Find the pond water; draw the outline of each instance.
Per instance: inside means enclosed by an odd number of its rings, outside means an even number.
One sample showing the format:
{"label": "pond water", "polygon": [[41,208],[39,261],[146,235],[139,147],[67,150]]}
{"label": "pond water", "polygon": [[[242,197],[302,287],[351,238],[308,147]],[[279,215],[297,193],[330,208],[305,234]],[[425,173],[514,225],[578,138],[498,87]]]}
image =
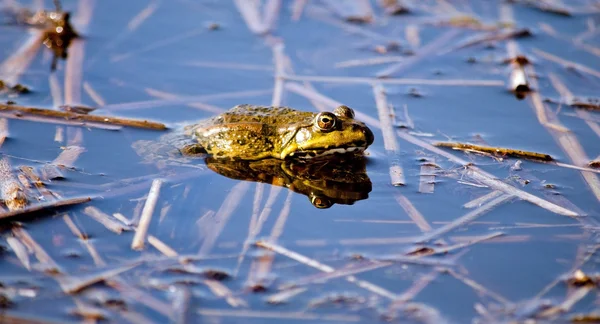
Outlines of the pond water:
{"label": "pond water", "polygon": [[[599,1],[564,1],[570,17],[532,7],[530,1],[405,1],[410,13],[389,16],[378,1],[346,1],[347,8],[334,1],[168,1],[64,0],[61,5],[82,37],[72,41],[66,60],[59,60],[55,72],[50,69],[53,53],[43,46],[35,49],[37,29],[7,23],[0,27],[0,78],[8,84],[25,84],[32,93],[15,95],[0,91],[2,101],[12,100],[21,106],[57,109],[62,105],[94,107],[93,115],[152,120],[169,126],[164,131],[125,127],[109,129],[48,118],[12,115],[2,108],[3,128],[9,133],[0,150],[16,177],[28,166],[43,179],[29,189],[31,205],[76,197],[92,197],[90,202],[6,219],[2,222],[0,288],[3,321],[76,322],[278,323],[291,321],[345,323],[407,322],[422,323],[492,323],[513,320],[568,321],[580,316],[598,317],[598,225],[600,193],[599,170],[587,164],[600,156],[599,110],[574,108],[572,97],[596,97],[600,86]],[[214,116],[240,104],[289,106],[302,111],[330,111],[344,103],[376,134],[363,165],[329,165],[324,169],[293,162],[289,165],[224,165],[220,175],[201,158],[175,160],[162,156],[158,161],[134,150],[135,143],[152,143],[186,125]],[[456,142],[550,154],[552,162],[431,146],[437,142]],[[347,193],[352,183],[368,181],[359,198],[316,209],[310,198]],[[521,101],[510,90],[511,72],[523,68],[531,89]],[[143,249],[131,248],[144,208],[151,213]],[[370,22],[357,23],[345,19],[354,8],[362,15],[372,10]],[[64,166],[60,157],[70,149],[79,152]],[[517,54],[525,56],[531,64],[506,63]],[[39,8],[40,1],[18,3],[22,8]],[[513,31],[527,28],[532,36],[518,38]],[[52,166],[62,172],[60,179],[47,175]],[[47,0],[42,7],[52,10],[53,4]],[[146,207],[156,198],[154,211]],[[4,0],[5,9],[15,4]]]}

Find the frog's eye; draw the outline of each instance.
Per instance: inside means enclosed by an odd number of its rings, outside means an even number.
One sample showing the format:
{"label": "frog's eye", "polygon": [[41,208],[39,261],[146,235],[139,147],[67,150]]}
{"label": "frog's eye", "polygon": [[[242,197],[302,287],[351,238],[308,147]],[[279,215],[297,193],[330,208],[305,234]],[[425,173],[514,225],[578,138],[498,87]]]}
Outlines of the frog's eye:
{"label": "frog's eye", "polygon": [[351,118],[353,119],[355,115],[353,109],[350,108],[344,105],[340,105],[342,106],[337,107],[333,112],[336,116],[343,117]]}
{"label": "frog's eye", "polygon": [[315,123],[319,130],[327,132],[333,130],[336,124],[336,121],[337,117],[333,114],[329,112],[322,112],[318,114],[317,115],[315,119]]}
{"label": "frog's eye", "polygon": [[331,207],[334,203],[328,199],[324,197],[314,195],[313,197],[312,194],[309,198],[313,206],[320,209],[326,209]]}

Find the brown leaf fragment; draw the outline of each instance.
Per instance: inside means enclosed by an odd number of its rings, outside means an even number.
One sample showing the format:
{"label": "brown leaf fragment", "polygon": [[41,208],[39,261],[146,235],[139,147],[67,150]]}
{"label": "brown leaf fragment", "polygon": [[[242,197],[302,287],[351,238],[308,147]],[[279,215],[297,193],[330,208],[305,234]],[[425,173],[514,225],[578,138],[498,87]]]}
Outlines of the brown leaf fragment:
{"label": "brown leaf fragment", "polygon": [[372,9],[370,5],[370,1],[366,0],[323,0],[326,5],[339,16],[346,20],[347,22],[358,23],[371,23],[373,20],[373,13]]}
{"label": "brown leaf fragment", "polygon": [[231,274],[224,270],[213,268],[208,268],[198,267],[194,265],[190,264],[186,264],[184,265],[179,265],[168,268],[167,271],[173,272],[193,274],[197,275],[201,275],[209,279],[219,281],[223,281],[231,278]]}
{"label": "brown leaf fragment", "polygon": [[390,15],[399,15],[403,14],[408,13],[410,12],[409,8],[402,3],[401,0],[380,0],[379,2],[380,6],[384,8],[385,12]]}
{"label": "brown leaf fragment", "polygon": [[595,312],[584,314],[579,314],[573,315],[569,320],[573,323],[600,323],[600,312],[597,311]]}
{"label": "brown leaf fragment", "polygon": [[591,285],[592,286],[598,285],[600,277],[596,275],[591,276],[583,272],[582,270],[578,269],[567,279],[567,283],[574,286],[579,287]]}
{"label": "brown leaf fragment", "polygon": [[408,256],[424,256],[431,255],[435,253],[435,250],[429,247],[420,247],[406,254]]}
{"label": "brown leaf fragment", "polygon": [[313,300],[309,303],[310,307],[320,307],[333,304],[340,305],[356,305],[365,304],[367,300],[362,296],[356,294],[344,293],[332,293],[330,294]]}

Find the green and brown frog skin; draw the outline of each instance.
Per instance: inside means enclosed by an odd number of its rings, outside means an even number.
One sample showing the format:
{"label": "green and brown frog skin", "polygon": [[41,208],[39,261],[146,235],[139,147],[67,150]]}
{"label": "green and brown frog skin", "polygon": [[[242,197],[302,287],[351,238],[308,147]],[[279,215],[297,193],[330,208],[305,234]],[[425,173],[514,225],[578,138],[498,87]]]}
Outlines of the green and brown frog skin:
{"label": "green and brown frog skin", "polygon": [[372,187],[371,181],[366,172],[366,159],[362,156],[356,156],[349,159],[338,159],[334,161],[320,159],[308,161],[299,161],[292,159],[283,160],[272,158],[254,161],[242,160],[221,159],[210,157],[205,160],[207,166],[215,172],[232,179],[266,183],[283,187],[308,197],[312,205],[320,209],[329,208],[335,204],[352,205],[355,201],[367,199]]}
{"label": "green and brown frog skin", "polygon": [[373,143],[374,137],[372,132],[364,123],[354,119],[354,110],[345,106],[338,107],[332,112],[324,112],[318,113],[298,111],[287,107],[270,107],[247,105],[239,105],[221,115],[186,126],[179,126],[172,132],[161,137],[158,142],[148,141],[139,141],[134,144],[134,149],[147,160],[154,161],[167,157],[172,160],[179,155],[184,160],[188,157],[204,156],[200,153],[206,153],[216,158],[224,158],[240,160],[258,160],[267,158],[290,159],[330,158],[335,155],[360,154]]}
{"label": "green and brown frog skin", "polygon": [[[354,110],[345,106],[340,106],[332,112],[325,112],[317,113],[300,111],[286,107],[270,107],[247,105],[238,105],[223,114],[191,126],[185,128],[184,133],[197,141],[191,146],[201,146],[207,153],[216,158],[228,158],[246,160],[258,160],[266,158],[284,159],[289,158],[306,158],[325,157],[336,154],[355,153],[360,153],[373,143],[374,137],[372,132],[364,123],[354,119]],[[191,151],[197,151],[197,147],[191,147]]]}

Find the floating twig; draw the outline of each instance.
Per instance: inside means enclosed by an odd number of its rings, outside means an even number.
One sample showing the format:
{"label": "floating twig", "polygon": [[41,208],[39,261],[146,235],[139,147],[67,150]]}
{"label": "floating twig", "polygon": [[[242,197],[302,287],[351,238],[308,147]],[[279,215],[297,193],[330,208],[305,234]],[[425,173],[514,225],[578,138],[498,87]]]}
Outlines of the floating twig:
{"label": "floating twig", "polygon": [[430,225],[424,217],[416,208],[408,198],[398,193],[394,195],[396,202],[401,206],[411,219],[419,228],[423,232],[427,232],[432,229]]}
{"label": "floating twig", "polygon": [[81,242],[86,248],[93,259],[96,266],[101,267],[105,267],[106,263],[102,259],[92,243],[88,238],[88,236],[83,234],[75,224],[69,215],[65,214],[63,217],[64,222],[74,235],[78,237]]}
{"label": "floating twig", "polygon": [[[552,128],[548,128],[548,130],[551,134],[556,142],[567,155],[574,165],[582,167],[586,165],[590,160],[580,142],[574,133],[570,132],[557,132]],[[600,178],[592,172],[580,171],[586,183],[599,201],[600,201]],[[539,93],[532,93],[530,103],[536,111],[544,111],[548,108],[544,104]],[[557,87],[557,91],[563,91],[567,96],[571,92],[565,92],[566,86],[558,86],[562,84],[558,78],[559,77],[551,77],[552,84]],[[552,115],[553,119],[551,123],[561,126],[556,116]],[[537,86],[537,79],[532,79],[531,81],[535,88]],[[541,123],[545,126],[544,121],[540,120]],[[530,67],[533,72],[533,66]]]}
{"label": "floating twig", "polygon": [[[175,104],[196,103],[203,101],[226,99],[244,98],[256,96],[261,96],[267,94],[272,94],[273,88],[268,88],[268,89],[237,91],[197,96],[180,96],[174,95],[167,99],[149,100],[133,102],[129,102],[114,104],[108,104],[102,108],[105,110],[122,110],[141,109],[145,109]],[[223,111],[219,111],[220,114]]]}
{"label": "floating twig", "polygon": [[547,154],[528,151],[505,148],[484,146],[465,143],[451,142],[438,142],[433,144],[434,146],[441,147],[446,147],[451,148],[457,150],[469,151],[484,152],[492,154],[500,157],[509,156],[520,158],[524,158],[528,159],[546,161],[555,161],[551,156]]}
{"label": "floating twig", "polygon": [[292,6],[292,20],[295,21],[299,21],[303,11],[308,1],[309,0],[294,0],[294,2]]}
{"label": "floating twig", "polygon": [[10,56],[0,65],[0,79],[1,79],[10,84],[16,84],[21,76],[33,60],[42,44],[44,37],[44,33],[39,30],[32,30],[30,33],[26,41]]}
{"label": "floating twig", "polygon": [[529,37],[533,35],[530,30],[526,28],[521,29],[513,29],[508,31],[502,32],[495,32],[487,34],[466,42],[454,48],[454,50],[462,49],[473,46],[488,42],[495,41],[502,41],[517,38]]}
{"label": "floating twig", "polygon": [[529,84],[528,78],[524,68],[525,65],[529,64],[529,60],[524,56],[518,56],[510,59],[511,69],[510,80],[509,82],[510,86],[510,90],[515,93],[518,98],[523,98],[527,93],[531,91]]}
{"label": "floating twig", "polygon": [[365,59],[353,59],[339,62],[334,65],[335,68],[345,68],[363,66],[377,65],[382,64],[402,62],[407,59],[402,56],[378,56],[374,57]]}
{"label": "floating twig", "polygon": [[280,12],[281,6],[281,0],[267,0],[264,6],[263,19],[263,25],[266,30],[273,30],[277,21]]}
{"label": "floating twig", "polygon": [[[217,114],[223,113],[225,110],[219,107],[201,102],[197,102],[187,103],[186,106],[202,110],[210,113]],[[177,100],[182,98],[182,96],[175,94],[157,90],[149,88],[146,88],[145,91],[148,94],[154,97],[166,100]]]}
{"label": "floating twig", "polygon": [[155,179],[152,183],[146,202],[142,211],[141,217],[134,236],[131,246],[132,250],[140,250],[144,248],[147,233],[154,211],[159,195],[161,186],[163,182],[161,179]]}
{"label": "floating twig", "polygon": [[206,32],[206,27],[199,27],[201,28],[192,29],[186,32],[179,33],[175,35],[171,35],[155,42],[149,43],[142,47],[138,47],[131,51],[126,53],[120,54],[115,55],[110,58],[110,62],[119,62],[130,58],[143,53],[163,47],[169,46],[177,42],[191,38]]}
{"label": "floating twig", "polygon": [[117,276],[112,276],[114,277],[104,279],[107,285],[118,291],[123,296],[130,299],[133,302],[141,303],[142,304],[162,315],[168,318],[172,315],[171,309],[171,305],[162,301],[143,291],[129,284],[124,280],[121,279]]}
{"label": "floating twig", "polygon": [[562,16],[570,17],[572,14],[569,9],[556,3],[553,3],[547,0],[512,0],[513,2],[517,2],[533,8],[537,9],[541,11],[550,13]]}
{"label": "floating twig", "polygon": [[44,210],[48,210],[80,204],[91,201],[93,199],[90,197],[75,197],[77,198],[72,198],[41,203],[28,206],[22,209],[6,212],[0,213],[0,220],[22,216],[37,212]]}
{"label": "floating twig", "polygon": [[94,101],[97,106],[101,107],[107,104],[104,98],[94,89],[90,83],[86,81],[87,82],[83,82],[83,88],[91,99]]}
{"label": "floating twig", "polygon": [[[304,86],[298,83],[294,82],[287,82],[285,86],[287,90],[300,95],[312,101],[316,101],[322,103],[327,106],[331,110],[344,104],[326,96],[318,92],[310,87]],[[360,111],[355,110],[356,118],[364,122],[368,125],[377,128],[381,128],[380,121]]]}
{"label": "floating twig", "polygon": [[8,124],[8,123],[7,119],[3,118],[0,118],[0,147],[1,147],[9,135]]}
{"label": "floating twig", "polygon": [[434,240],[436,238],[456,228],[464,225],[471,222],[480,216],[488,212],[497,206],[509,200],[512,197],[509,195],[502,195],[484,204],[461,217],[455,220],[450,223],[435,230],[429,232],[423,235],[416,243],[423,243]]}
{"label": "floating twig", "polygon": [[171,323],[176,324],[185,324],[190,322],[190,306],[192,297],[192,293],[189,287],[182,285],[173,285],[170,289],[172,296],[172,310]]}
{"label": "floating twig", "polygon": [[577,212],[572,211],[514,187],[499,180],[490,174],[472,165],[464,160],[459,158],[413,136],[405,132],[398,131],[396,135],[412,143],[430,151],[443,156],[455,162],[464,166],[466,170],[466,174],[473,179],[482,183],[496,190],[500,190],[510,195],[514,195],[522,199],[530,202],[555,213],[567,216],[574,217],[578,216]]}
{"label": "floating twig", "polygon": [[247,26],[252,32],[258,35],[264,34],[268,32],[268,27],[264,23],[259,10],[259,2],[255,1],[235,0],[234,3],[239,11]]}
{"label": "floating twig", "polygon": [[579,301],[585,297],[592,291],[595,290],[595,287],[587,285],[578,288],[571,292],[567,298],[563,302],[558,305],[548,308],[542,310],[534,317],[539,318],[552,318],[556,316],[567,312]]}
{"label": "floating twig", "polygon": [[58,265],[48,254],[39,243],[35,241],[27,231],[23,227],[14,226],[12,229],[13,236],[28,248],[28,250],[33,252],[37,259],[39,263],[43,265],[44,270],[51,272],[56,272],[60,273],[61,269]]}
{"label": "floating twig", "polygon": [[[259,217],[260,202],[262,201],[264,190],[265,184],[263,183],[257,182],[253,201],[253,205],[252,212],[248,229],[248,235],[244,241],[242,249],[238,257],[236,268],[233,272],[234,276],[237,276],[243,261],[249,248],[251,243],[259,232],[261,228],[259,227],[257,231],[257,226],[262,226],[262,223],[259,224]],[[270,187],[274,189],[274,186]]]}
{"label": "floating twig", "polygon": [[403,1],[401,0],[380,0],[377,2],[381,5],[380,6],[384,8],[385,12],[390,15],[397,15],[404,14],[410,12],[409,8],[401,2]]}
{"label": "floating twig", "polygon": [[380,84],[373,85],[373,91],[377,108],[382,131],[384,143],[384,147],[388,155],[389,169],[391,184],[395,186],[400,186],[405,185],[405,179],[402,167],[399,163],[400,159],[398,155],[400,150],[398,142],[394,133],[392,122],[390,115],[390,110],[388,106],[385,90]]}
{"label": "floating twig", "polygon": [[392,65],[376,73],[377,78],[384,78],[388,81],[393,79],[388,79],[391,75],[400,73],[404,69],[414,65],[423,59],[429,56],[437,54],[441,48],[450,42],[461,33],[459,30],[451,30],[442,34],[437,38],[430,42],[426,45],[416,51],[415,55],[411,56],[400,62]]}
{"label": "floating twig", "polygon": [[[263,286],[265,281],[269,276],[274,258],[270,252],[257,259],[258,265],[255,272],[249,271],[248,280],[249,283],[254,286],[258,285]],[[283,206],[279,214],[268,239],[271,242],[276,242],[282,234],[286,222],[290,213],[292,198],[295,194],[289,190]]]}
{"label": "floating twig", "polygon": [[[275,244],[263,241],[254,243],[258,246],[272,251],[295,260],[299,262],[327,273],[331,273],[336,271],[335,269],[319,262],[318,261],[297,253]],[[397,296],[386,289],[363,280],[358,279],[352,275],[346,277],[346,280],[355,284],[360,287],[378,295],[394,300]]]}
{"label": "floating twig", "polygon": [[326,321],[331,321],[341,323],[358,322],[362,320],[360,316],[343,314],[329,314],[325,315],[303,311],[294,311],[290,312],[278,311],[268,311],[262,310],[258,311],[252,310],[213,309],[207,308],[198,308],[195,312],[203,317],[230,318],[242,318],[247,321],[249,319],[276,320],[308,320],[317,322]]}
{"label": "floating twig", "polygon": [[287,303],[290,299],[306,291],[309,288],[300,287],[296,287],[298,288],[287,289],[277,293],[270,295],[266,300],[269,304],[273,304],[278,305]]}
{"label": "floating twig", "polygon": [[499,302],[505,307],[511,306],[513,304],[509,300],[495,292],[492,291],[486,288],[472,279],[465,276],[459,273],[452,269],[445,270],[452,276],[475,290],[478,294],[489,296]]}
{"label": "floating twig", "polygon": [[323,283],[330,280],[366,272],[390,266],[397,262],[405,262],[402,260],[393,259],[391,263],[392,258],[386,258],[382,261],[370,261],[358,263],[354,262],[346,266],[336,269],[332,272],[319,273],[302,278],[296,279],[289,283],[282,285],[279,289],[288,289],[291,287],[303,286],[315,283]]}
{"label": "floating twig", "polygon": [[600,78],[600,71],[591,68],[583,64],[567,60],[536,48],[531,49],[535,54],[540,56],[548,60],[556,63],[561,65],[566,68],[570,68],[575,69],[580,71],[594,76]]}
{"label": "floating twig", "polygon": [[248,307],[248,304],[242,299],[238,297],[234,296],[233,292],[228,288],[220,282],[216,280],[209,279],[202,282],[218,297],[222,298],[232,307]]}
{"label": "floating twig", "polygon": [[[552,85],[555,89],[561,96],[561,99],[565,101],[569,105],[580,108],[600,109],[600,100],[596,98],[589,98],[588,100],[584,100],[576,99],[573,94],[557,75],[550,72],[548,76]],[[593,117],[594,117],[590,112],[580,109],[576,109],[575,112],[576,115],[584,120],[587,125],[600,137],[600,120],[596,121]],[[583,105],[579,107],[578,106],[581,102]]]}
{"label": "floating twig", "polygon": [[455,250],[463,249],[466,247],[485,241],[497,238],[501,236],[506,235],[502,232],[495,232],[490,234],[479,237],[476,237],[453,245],[440,247],[418,247],[406,254],[411,256],[413,255],[417,257],[433,255],[445,255]]}
{"label": "floating twig", "polygon": [[279,42],[272,46],[273,58],[275,69],[275,75],[274,73],[275,80],[272,101],[271,105],[275,107],[281,106],[284,86],[284,80],[279,76],[285,73],[284,66],[284,61],[286,57],[284,51],[284,44]]}
{"label": "floating twig", "polygon": [[339,16],[349,22],[360,23],[371,23],[373,20],[373,11],[370,5],[369,0],[323,0],[324,3]]}
{"label": "floating twig", "polygon": [[148,243],[166,256],[169,257],[174,257],[178,256],[178,253],[172,248],[154,236],[150,235],[147,238]]}
{"label": "floating twig", "polygon": [[109,230],[115,233],[120,234],[124,231],[130,230],[130,227],[126,226],[109,215],[103,212],[97,208],[93,206],[87,206],[83,211],[83,213],[89,216],[98,222],[103,225]]}
{"label": "floating twig", "polygon": [[505,83],[501,80],[473,80],[451,79],[419,79],[397,78],[385,78],[353,77],[321,76],[284,75],[285,80],[302,81],[320,82],[331,83],[354,84],[368,84],[370,85],[379,83],[384,84],[417,85],[452,86],[484,86],[499,87],[504,86]]}
{"label": "floating twig", "polygon": [[436,172],[440,167],[433,162],[426,162],[421,165],[419,187],[418,191],[421,193],[433,193],[434,191],[435,180]]}
{"label": "floating twig", "polygon": [[493,190],[487,194],[472,200],[468,202],[463,205],[464,208],[473,208],[478,207],[492,199],[493,199],[503,194],[503,191]]}
{"label": "floating twig", "polygon": [[581,49],[596,56],[600,56],[600,48],[593,46],[589,45],[578,39],[573,39],[572,35],[567,35],[560,33],[554,29],[551,25],[544,23],[539,23],[540,29],[556,39],[562,40],[568,42],[576,47]]}
{"label": "floating twig", "polygon": [[204,237],[204,240],[198,254],[201,255],[205,255],[209,253],[233,213],[238,207],[240,202],[249,189],[249,182],[244,181],[235,185],[224,200],[221,206],[215,215],[210,221],[211,222],[202,228]]}
{"label": "floating twig", "polygon": [[33,168],[28,166],[20,166],[20,170],[25,176],[37,189],[39,193],[43,196],[45,200],[50,201],[60,198],[57,194],[52,192],[46,188],[40,177],[36,174]]}
{"label": "floating twig", "polygon": [[315,19],[337,27],[342,29],[346,32],[358,35],[369,38],[376,41],[385,42],[396,46],[399,42],[395,39],[372,31],[357,24],[352,24],[332,17],[329,11],[324,8],[315,6],[308,6],[307,11],[308,15]]}
{"label": "floating twig", "polygon": [[31,264],[29,258],[29,254],[25,245],[21,243],[21,241],[13,237],[8,237],[6,238],[7,242],[19,260],[25,268],[29,271],[31,271]]}
{"label": "floating twig", "polygon": [[168,128],[163,124],[145,120],[138,120],[107,116],[101,116],[85,114],[79,114],[70,112],[53,110],[40,108],[28,107],[14,105],[0,104],[0,112],[14,112],[15,114],[12,118],[20,118],[22,114],[47,117],[52,118],[63,119],[71,121],[88,121],[96,123],[133,127],[140,128],[161,130],[165,130]]}
{"label": "floating twig", "polygon": [[108,269],[103,269],[87,275],[80,277],[71,276],[57,277],[57,279],[64,293],[68,294],[72,294],[82,290],[96,283],[107,280],[121,273],[125,272],[134,268],[140,264],[140,262],[136,262],[136,263],[124,266],[117,267]]}
{"label": "floating twig", "polygon": [[[236,267],[236,273],[241,266],[241,263],[251,243],[254,239],[261,231],[263,226],[268,219],[273,209],[273,206],[276,202],[279,195],[283,190],[283,188],[279,186],[270,186],[269,195],[263,208],[256,218],[253,218],[250,223],[248,236],[243,246],[241,256],[238,260],[238,263]],[[246,282],[250,285],[256,283],[255,272],[249,270]],[[250,269],[255,269],[255,263],[262,262],[254,259]],[[257,196],[255,196],[255,201],[258,205]]]}
{"label": "floating twig", "polygon": [[29,202],[20,182],[16,178],[13,174],[11,166],[6,157],[2,157],[0,160],[0,198],[11,212],[25,208]]}

